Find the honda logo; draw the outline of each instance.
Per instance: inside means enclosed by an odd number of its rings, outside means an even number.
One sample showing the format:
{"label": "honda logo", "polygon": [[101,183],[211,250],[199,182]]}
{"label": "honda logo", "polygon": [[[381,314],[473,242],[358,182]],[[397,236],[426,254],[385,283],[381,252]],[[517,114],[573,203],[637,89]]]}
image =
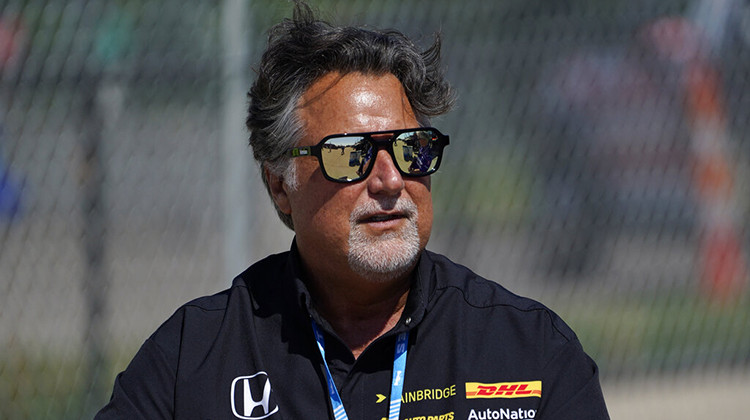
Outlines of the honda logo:
{"label": "honda logo", "polygon": [[278,406],[271,402],[271,385],[267,373],[262,371],[250,376],[241,376],[234,379],[231,386],[231,401],[233,413],[237,418],[251,420],[258,420],[266,418],[272,415],[278,411]]}

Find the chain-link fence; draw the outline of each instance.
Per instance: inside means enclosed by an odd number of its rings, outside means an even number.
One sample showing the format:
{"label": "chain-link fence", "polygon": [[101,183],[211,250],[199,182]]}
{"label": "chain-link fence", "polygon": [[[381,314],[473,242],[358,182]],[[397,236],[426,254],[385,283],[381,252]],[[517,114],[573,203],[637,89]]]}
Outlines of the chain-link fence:
{"label": "chain-link fence", "polygon": [[[438,0],[320,1],[313,2],[330,21],[399,28],[425,45],[440,31],[447,74],[460,94],[456,111],[432,123],[452,136],[445,163],[433,181],[436,219],[430,247],[519,293],[544,301],[569,322],[600,366],[604,385],[672,378],[685,372],[701,381],[720,371],[750,372],[750,308],[747,285],[749,202],[750,2],[743,0]],[[291,12],[290,2],[279,0],[88,0],[0,0],[0,418],[82,418],[107,400],[116,371],[122,370],[144,339],[184,301],[224,289],[243,266],[267,254],[287,250],[292,236],[277,220],[260,183],[243,130],[245,98],[268,28]],[[731,402],[750,410],[746,399]]]}

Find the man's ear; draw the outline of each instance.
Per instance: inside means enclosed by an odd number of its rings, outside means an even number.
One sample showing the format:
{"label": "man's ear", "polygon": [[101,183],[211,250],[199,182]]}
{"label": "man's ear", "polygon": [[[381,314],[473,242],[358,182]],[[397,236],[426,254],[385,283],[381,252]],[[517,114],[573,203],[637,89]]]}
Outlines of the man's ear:
{"label": "man's ear", "polygon": [[263,170],[268,183],[271,195],[274,202],[279,211],[286,214],[291,214],[291,209],[285,183],[283,177],[276,175],[266,167],[264,166]]}

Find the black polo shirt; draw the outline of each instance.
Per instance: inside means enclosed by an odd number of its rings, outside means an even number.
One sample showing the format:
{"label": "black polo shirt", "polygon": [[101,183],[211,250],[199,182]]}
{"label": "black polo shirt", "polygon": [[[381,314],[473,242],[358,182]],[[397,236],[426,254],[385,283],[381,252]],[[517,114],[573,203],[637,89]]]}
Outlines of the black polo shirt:
{"label": "black polo shirt", "polygon": [[396,327],[375,341],[356,359],[312,306],[310,296],[301,277],[298,255],[293,245],[292,251],[262,259],[235,279],[231,288],[214,296],[199,298],[181,307],[144,344],[125,371],[117,376],[111,401],[95,418],[100,419],[333,419],[323,362],[311,328],[311,317],[316,320],[324,334],[327,361],[349,419],[387,419],[396,334],[405,330],[410,331],[400,418],[413,420],[470,419],[576,419],[608,419],[595,364],[584,352],[574,333],[555,313],[539,303],[518,296],[435,253],[425,251],[421,256],[403,315]]}

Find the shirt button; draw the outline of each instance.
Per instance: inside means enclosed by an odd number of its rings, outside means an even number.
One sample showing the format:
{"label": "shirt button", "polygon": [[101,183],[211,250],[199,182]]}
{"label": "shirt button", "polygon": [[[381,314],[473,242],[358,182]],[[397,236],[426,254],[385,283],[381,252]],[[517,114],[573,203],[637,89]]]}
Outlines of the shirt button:
{"label": "shirt button", "polygon": [[405,320],[405,325],[409,325],[411,323],[412,319],[411,317],[407,317]]}

